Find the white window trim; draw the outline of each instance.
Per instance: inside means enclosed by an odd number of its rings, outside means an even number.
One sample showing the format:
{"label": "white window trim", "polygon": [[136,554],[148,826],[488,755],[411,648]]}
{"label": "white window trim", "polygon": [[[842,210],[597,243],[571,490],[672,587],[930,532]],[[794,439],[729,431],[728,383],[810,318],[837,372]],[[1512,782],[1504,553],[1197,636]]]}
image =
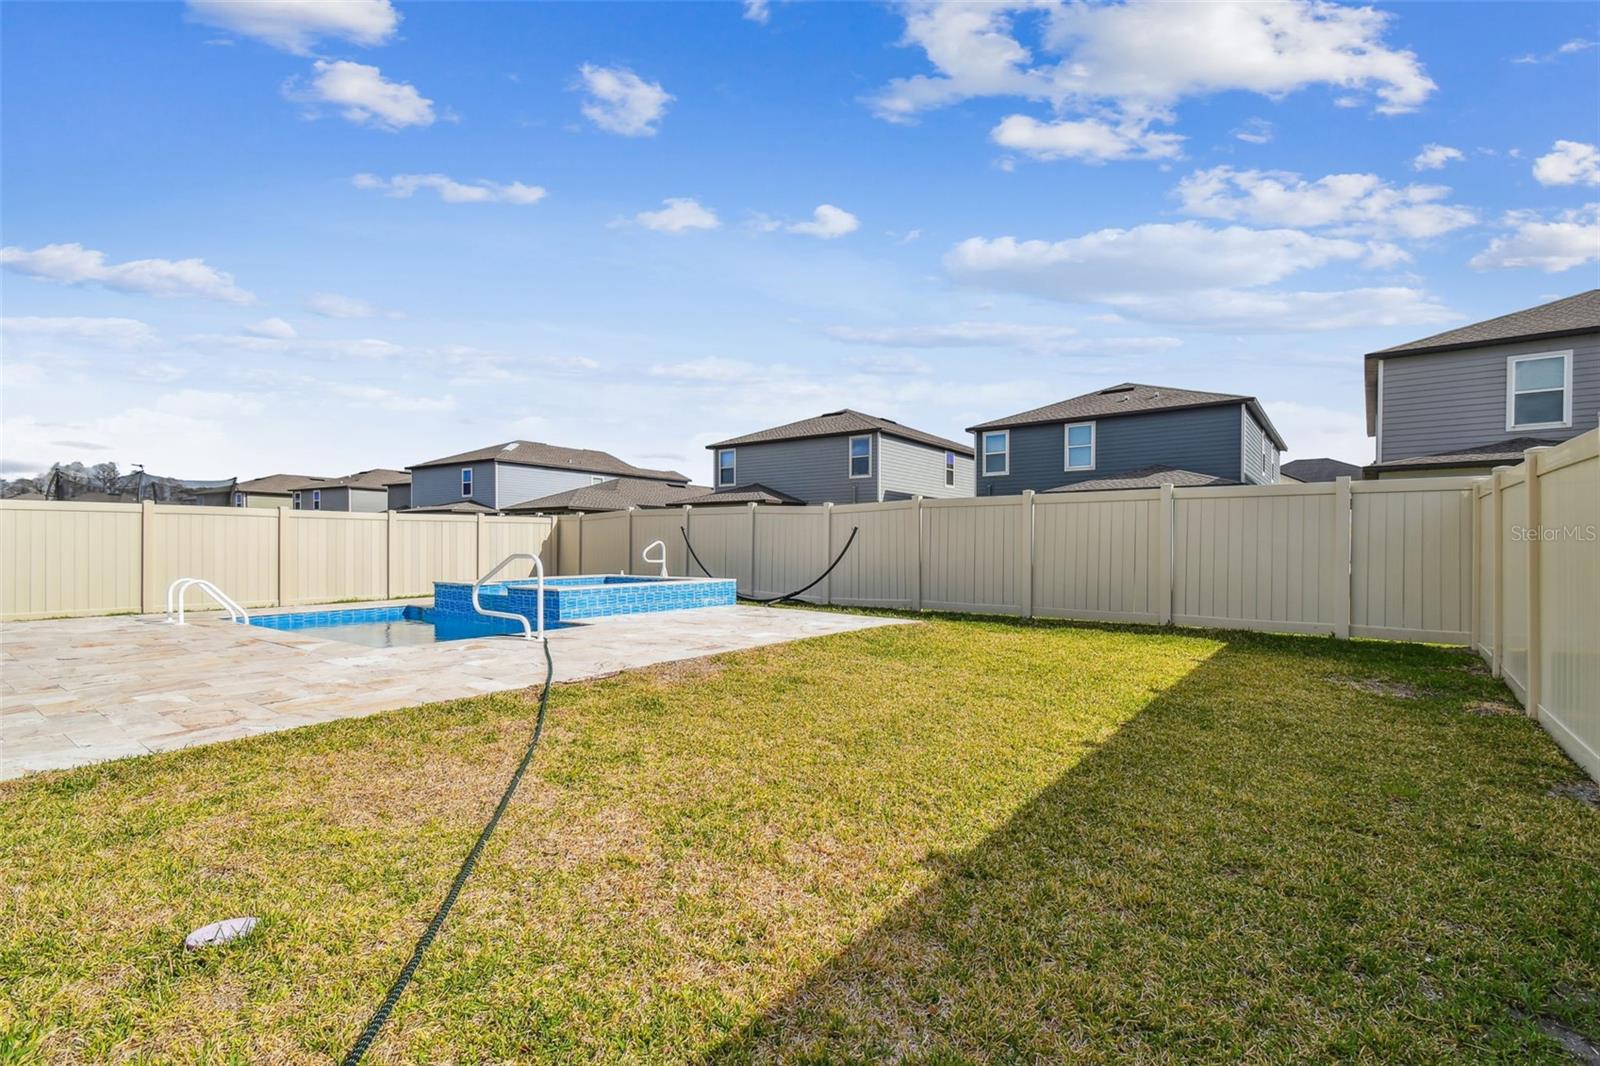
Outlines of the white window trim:
{"label": "white window trim", "polygon": [[[1506,431],[1560,428],[1570,428],[1572,423],[1573,379],[1573,350],[1564,350],[1508,356],[1506,363]],[[1519,424],[1515,422],[1515,399],[1518,394],[1515,387],[1516,364],[1524,361],[1560,357],[1563,361],[1563,419],[1558,422],[1528,423]],[[1526,390],[1531,392],[1555,391],[1554,390]]]}
{"label": "white window trim", "polygon": [[461,468],[461,498],[471,498],[475,485],[475,474],[471,466]]}
{"label": "white window trim", "polygon": [[[717,480],[716,487],[720,488],[737,486],[737,448],[725,448],[717,450],[716,457],[716,476]],[[724,453],[728,454],[732,460],[727,469],[731,476],[725,484],[722,480],[722,457]]]}
{"label": "white window trim", "polygon": [[[1076,472],[1095,471],[1097,464],[1097,435],[1096,422],[1092,421],[1071,423],[1063,425],[1063,454],[1064,470],[1068,472]],[[1090,463],[1086,466],[1072,466],[1070,459],[1070,429],[1085,426],[1090,429]]]}
{"label": "white window trim", "polygon": [[245,506],[245,493],[236,490],[233,494],[233,506],[237,507],[241,507]]}
{"label": "white window trim", "polygon": [[[981,476],[988,477],[1009,476],[1010,440],[1009,429],[979,431],[979,462]],[[992,472],[988,470],[987,457],[990,453],[987,448],[988,438],[991,434],[997,434],[1003,436],[1005,441],[1005,447],[1003,452],[1006,461],[1004,470]]]}
{"label": "white window trim", "polygon": [[944,478],[944,484],[948,487],[953,487],[955,483],[956,467],[957,466],[955,453],[947,449],[945,453]]}
{"label": "white window trim", "polygon": [[320,511],[321,507],[321,494],[320,490],[312,490],[312,510]]}
{"label": "white window trim", "polygon": [[296,491],[292,493],[292,503],[293,509],[301,509],[302,501],[302,495],[300,491]]}
{"label": "white window trim", "polygon": [[[852,480],[868,479],[872,478],[873,459],[872,434],[851,435],[848,440],[847,451],[847,477]],[[854,469],[854,459],[853,444],[859,440],[865,440],[867,444],[867,471],[862,474],[855,474]]]}

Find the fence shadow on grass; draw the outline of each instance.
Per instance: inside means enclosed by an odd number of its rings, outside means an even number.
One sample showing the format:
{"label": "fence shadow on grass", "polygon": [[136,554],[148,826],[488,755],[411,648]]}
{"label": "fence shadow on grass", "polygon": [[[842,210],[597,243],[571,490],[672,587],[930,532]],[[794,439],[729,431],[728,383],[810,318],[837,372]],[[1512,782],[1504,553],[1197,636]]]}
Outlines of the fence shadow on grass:
{"label": "fence shadow on grass", "polygon": [[1474,702],[1505,695],[1462,653],[1417,647],[1231,635],[1221,649],[1015,814],[1008,823],[967,853],[929,857],[934,880],[710,1053],[702,1061],[1020,1061],[1343,1057],[1361,1053],[1396,1059],[1549,1052],[1525,1013],[1557,1015],[1592,1031],[1598,1006],[1562,999],[1561,981],[1595,976],[1585,957],[1600,921],[1600,841],[1576,846],[1544,791],[1573,772],[1532,721],[1469,711]]}

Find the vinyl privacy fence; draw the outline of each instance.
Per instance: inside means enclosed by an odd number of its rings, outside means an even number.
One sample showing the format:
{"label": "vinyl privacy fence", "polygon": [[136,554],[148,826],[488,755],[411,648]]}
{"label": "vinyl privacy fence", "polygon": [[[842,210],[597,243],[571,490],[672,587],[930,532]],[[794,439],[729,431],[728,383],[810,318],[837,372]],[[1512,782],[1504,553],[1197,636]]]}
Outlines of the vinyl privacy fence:
{"label": "vinyl privacy fence", "polygon": [[[554,519],[543,517],[379,514],[264,509],[92,503],[6,501],[0,504],[0,621],[164,610],[165,590],[175,578],[195,576],[210,580],[248,608],[431,595],[434,580],[470,581],[511,552],[543,553],[553,533]],[[196,592],[186,602],[195,609],[215,606]],[[508,573],[524,577],[532,568],[524,564]]]}

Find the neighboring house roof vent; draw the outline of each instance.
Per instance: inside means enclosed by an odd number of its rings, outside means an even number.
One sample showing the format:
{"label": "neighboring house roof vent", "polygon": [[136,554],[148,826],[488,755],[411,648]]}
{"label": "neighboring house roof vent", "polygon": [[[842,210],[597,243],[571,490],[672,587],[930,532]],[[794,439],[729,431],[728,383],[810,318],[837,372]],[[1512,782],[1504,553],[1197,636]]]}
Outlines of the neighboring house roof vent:
{"label": "neighboring house roof vent", "polygon": [[1131,383],[1125,383],[1101,389],[1099,394],[1104,395],[1131,392],[1137,387]]}

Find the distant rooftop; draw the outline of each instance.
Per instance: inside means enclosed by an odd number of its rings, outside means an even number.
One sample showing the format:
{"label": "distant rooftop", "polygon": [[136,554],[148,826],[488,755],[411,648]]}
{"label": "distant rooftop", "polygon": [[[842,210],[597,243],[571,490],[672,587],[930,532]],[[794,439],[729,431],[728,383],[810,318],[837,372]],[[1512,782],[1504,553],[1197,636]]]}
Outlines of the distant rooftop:
{"label": "distant rooftop", "polygon": [[848,409],[841,409],[813,417],[723,440],[707,446],[712,449],[741,445],[870,433],[876,432],[971,457],[974,453],[971,446],[905,426],[891,420]]}
{"label": "distant rooftop", "polygon": [[1372,358],[1450,350],[1525,339],[1532,339],[1600,330],[1600,288],[1592,290],[1387,348],[1368,354],[1367,358]]}
{"label": "distant rooftop", "polygon": [[568,469],[578,472],[607,475],[614,477],[636,477],[684,484],[688,482],[688,477],[676,471],[637,467],[609,453],[597,450],[569,448],[540,442],[515,440],[466,452],[413,464],[409,470],[432,466],[489,461],[553,469]]}
{"label": "distant rooftop", "polygon": [[1236,404],[1248,404],[1280,450],[1287,447],[1255,397],[1125,382],[1076,397],[969,427],[969,432],[1029,425],[1097,419],[1146,413]]}
{"label": "distant rooftop", "polygon": [[1157,488],[1165,484],[1181,487],[1225,486],[1239,484],[1235,480],[1169,466],[1153,465],[1124,472],[1116,475],[1086,480],[1045,490],[1049,493],[1081,492]]}
{"label": "distant rooftop", "polygon": [[347,488],[382,490],[392,484],[405,484],[410,482],[410,475],[400,470],[378,468],[359,472],[342,478],[326,479],[309,479],[303,484],[292,486],[295,490]]}
{"label": "distant rooftop", "polygon": [[1338,477],[1349,477],[1355,480],[1362,480],[1362,468],[1357,465],[1326,457],[1300,459],[1284,463],[1280,468],[1281,474],[1303,483],[1319,483],[1336,481]]}
{"label": "distant rooftop", "polygon": [[634,478],[617,478],[591,485],[586,485],[522,502],[503,508],[507,512],[571,511],[596,512],[624,510],[630,507],[663,507],[680,505],[709,491],[705,486],[677,486],[658,480]]}

